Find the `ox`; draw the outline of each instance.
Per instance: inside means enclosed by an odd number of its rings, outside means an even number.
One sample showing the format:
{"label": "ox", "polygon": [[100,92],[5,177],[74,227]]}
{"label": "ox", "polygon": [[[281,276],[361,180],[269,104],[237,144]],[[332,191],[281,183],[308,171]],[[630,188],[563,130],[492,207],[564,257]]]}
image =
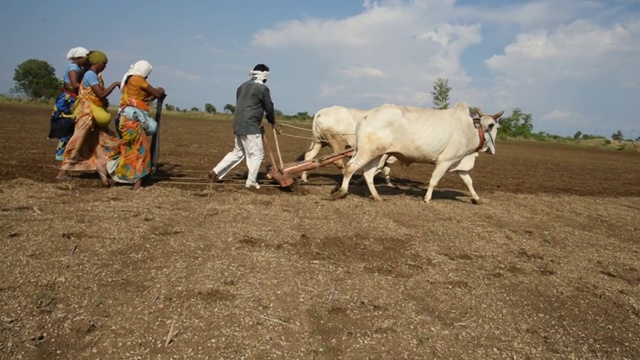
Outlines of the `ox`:
{"label": "ox", "polygon": [[[367,112],[363,110],[338,106],[331,106],[320,110],[314,115],[312,126],[312,142],[309,148],[300,158],[305,161],[315,158],[323,147],[330,146],[334,153],[339,153],[355,145],[355,131],[358,119]],[[376,173],[381,171],[385,177],[385,182],[388,186],[392,185],[390,179],[390,168],[385,165],[395,162],[394,158],[384,157],[378,165]],[[333,163],[342,171],[344,168],[344,161],[341,159]],[[301,182],[308,182],[308,172],[304,171],[301,175]]]}
{"label": "ox", "polygon": [[416,162],[430,163],[435,165],[424,200],[427,204],[431,199],[433,190],[446,171],[455,171],[467,186],[471,195],[473,204],[479,203],[479,198],[472,185],[472,179],[467,172],[473,168],[477,151],[495,154],[495,141],[499,125],[497,121],[504,112],[500,112],[493,115],[485,115],[478,109],[479,119],[471,119],[468,104],[458,103],[454,108],[443,110],[427,109],[389,105],[385,105],[372,109],[362,116],[357,125],[355,153],[346,166],[341,187],[334,190],[334,197],[343,197],[347,195],[350,178],[359,168],[364,168],[364,177],[370,192],[375,200],[382,200],[376,190],[372,181],[380,158],[386,154],[392,155],[405,164]]}

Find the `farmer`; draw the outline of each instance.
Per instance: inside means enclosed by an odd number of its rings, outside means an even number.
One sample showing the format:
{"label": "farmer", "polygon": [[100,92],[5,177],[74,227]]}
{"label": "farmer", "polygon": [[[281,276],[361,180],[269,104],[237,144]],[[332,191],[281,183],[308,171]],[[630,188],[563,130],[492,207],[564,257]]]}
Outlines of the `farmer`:
{"label": "farmer", "polygon": [[260,125],[265,114],[268,122],[275,127],[274,108],[269,89],[265,84],[269,73],[269,68],[263,64],[257,64],[249,74],[251,78],[238,87],[236,95],[236,107],[233,120],[234,132],[234,147],[208,174],[208,178],[213,181],[223,178],[227,173],[241,162],[245,156],[248,172],[245,187],[260,189],[257,179],[258,174],[264,154]]}
{"label": "farmer", "polygon": [[147,102],[166,96],[162,87],[155,88],[146,81],[152,70],[152,65],[143,59],[131,66],[124,76],[120,84],[121,94],[119,117],[116,121],[116,130],[120,138],[119,155],[108,162],[109,173],[114,180],[121,183],[134,183],[133,191],[141,189],[143,178],[151,172],[151,138],[157,129],[157,125],[149,113],[149,106]]}
{"label": "farmer", "polygon": [[73,111],[83,74],[87,69],[89,64],[87,58],[89,51],[82,47],[77,47],[69,50],[67,57],[71,62],[67,67],[63,77],[61,93],[55,103],[53,108],[53,112],[50,119],[50,130],[48,138],[55,138],[59,139],[56,151],[56,160],[61,161],[68,142],[74,130]]}
{"label": "farmer", "polygon": [[107,65],[108,59],[105,53],[95,50],[89,52],[88,57],[90,68],[86,72],[80,85],[78,105],[74,133],[68,142],[57,178],[61,180],[71,180],[66,171],[83,172],[98,172],[104,185],[110,185],[107,175],[107,160],[117,154],[117,146],[118,142],[114,135],[108,128],[110,116],[107,110],[108,104],[108,97],[115,88],[119,86],[121,82],[115,82],[105,89],[102,74]]}

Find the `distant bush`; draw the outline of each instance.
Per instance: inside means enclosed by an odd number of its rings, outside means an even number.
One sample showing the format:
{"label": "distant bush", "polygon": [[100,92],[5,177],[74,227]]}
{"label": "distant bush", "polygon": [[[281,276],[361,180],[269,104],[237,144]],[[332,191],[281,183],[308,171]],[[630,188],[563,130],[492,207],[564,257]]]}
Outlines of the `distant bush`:
{"label": "distant bush", "polygon": [[580,137],[584,140],[602,139],[606,139],[605,138],[604,136],[596,135],[586,134],[582,134],[582,137]]}
{"label": "distant bush", "polygon": [[37,104],[48,104],[53,105],[55,99],[48,99],[44,98],[32,99],[27,97],[19,96],[12,95],[0,94],[0,102],[11,103]]}

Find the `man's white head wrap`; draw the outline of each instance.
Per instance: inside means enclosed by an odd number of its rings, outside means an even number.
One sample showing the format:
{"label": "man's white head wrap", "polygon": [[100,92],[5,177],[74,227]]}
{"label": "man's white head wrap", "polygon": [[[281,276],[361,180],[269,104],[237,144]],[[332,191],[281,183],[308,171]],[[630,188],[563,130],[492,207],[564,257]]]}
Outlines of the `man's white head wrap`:
{"label": "man's white head wrap", "polygon": [[70,49],[67,55],[67,59],[72,60],[72,59],[85,57],[89,54],[89,50],[85,48],[81,47],[76,47],[71,49]]}
{"label": "man's white head wrap", "polygon": [[144,60],[141,60],[132,65],[131,65],[130,69],[126,72],[122,79],[120,88],[122,89],[125,85],[128,78],[133,75],[137,75],[141,76],[145,78],[148,77],[151,72],[153,67],[148,61]]}
{"label": "man's white head wrap", "polygon": [[253,78],[255,78],[254,82],[262,84],[264,84],[269,74],[269,71],[265,71],[253,70],[248,74]]}
{"label": "man's white head wrap", "polygon": [[269,67],[264,64],[257,64],[249,74],[251,76],[255,83],[263,84],[266,83],[268,75],[269,75]]}

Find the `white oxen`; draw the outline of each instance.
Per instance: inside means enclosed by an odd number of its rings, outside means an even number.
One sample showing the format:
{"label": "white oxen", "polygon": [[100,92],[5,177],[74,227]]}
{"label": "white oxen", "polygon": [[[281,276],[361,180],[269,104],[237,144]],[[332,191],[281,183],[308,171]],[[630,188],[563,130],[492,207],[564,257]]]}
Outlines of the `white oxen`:
{"label": "white oxen", "polygon": [[454,108],[443,110],[428,109],[390,105],[384,105],[373,109],[364,114],[357,124],[355,154],[346,165],[341,187],[336,190],[336,197],[347,196],[350,177],[361,168],[364,168],[364,177],[370,192],[375,200],[382,200],[374,187],[373,178],[380,158],[385,154],[393,155],[401,162],[407,164],[414,162],[431,163],[435,165],[424,200],[427,204],[432,196],[433,190],[446,171],[455,171],[468,187],[473,203],[479,203],[479,198],[472,185],[472,180],[468,173],[474,166],[477,150],[495,155],[495,141],[499,125],[497,121],[503,112],[492,115],[485,115],[478,109],[479,119],[471,119],[468,104],[458,103]]}
{"label": "white oxen", "polygon": [[[330,146],[334,153],[340,153],[355,145],[355,131],[358,119],[367,112],[365,110],[343,107],[341,106],[332,106],[319,110],[314,116],[312,127],[312,142],[309,148],[303,156],[303,160],[309,160],[315,158],[323,147]],[[385,157],[382,162],[378,164],[376,172],[382,171],[387,185],[391,185],[390,178],[390,169],[386,164],[395,162],[395,158],[391,157],[389,158]],[[333,163],[342,171],[344,168],[344,163],[342,159]],[[304,171],[301,175],[301,182],[308,182],[308,172]]]}

